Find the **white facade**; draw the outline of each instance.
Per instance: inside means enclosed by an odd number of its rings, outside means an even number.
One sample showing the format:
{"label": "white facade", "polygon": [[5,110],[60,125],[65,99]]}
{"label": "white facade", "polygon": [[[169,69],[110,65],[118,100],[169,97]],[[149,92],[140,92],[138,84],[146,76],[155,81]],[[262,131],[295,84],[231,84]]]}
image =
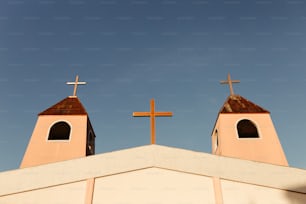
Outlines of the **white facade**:
{"label": "white facade", "polygon": [[140,147],[55,163],[0,173],[0,204],[51,203],[75,203],[105,203],[112,204],[131,203],[135,204],[154,203],[176,204],[185,203],[211,203],[260,204],[264,203],[291,204],[301,204],[306,202],[306,170],[299,169],[225,157],[156,145],[149,145]]}

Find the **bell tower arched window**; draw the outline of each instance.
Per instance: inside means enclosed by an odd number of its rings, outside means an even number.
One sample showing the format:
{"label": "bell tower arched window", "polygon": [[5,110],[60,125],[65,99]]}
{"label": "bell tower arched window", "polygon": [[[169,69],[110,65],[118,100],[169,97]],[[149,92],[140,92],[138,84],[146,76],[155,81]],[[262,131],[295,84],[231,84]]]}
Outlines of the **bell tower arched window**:
{"label": "bell tower arched window", "polygon": [[86,152],[86,156],[93,155],[95,154],[95,137],[93,133],[91,132],[93,131],[90,131],[88,136],[87,137],[87,145]]}
{"label": "bell tower arched window", "polygon": [[258,133],[257,128],[253,122],[249,120],[245,119],[241,120],[240,120],[237,125],[238,137],[241,138],[259,138],[259,134]]}
{"label": "bell tower arched window", "polygon": [[48,140],[69,140],[70,136],[71,127],[70,126],[68,123],[62,121],[54,124],[50,129],[48,137]]}
{"label": "bell tower arched window", "polygon": [[213,147],[213,153],[216,153],[217,149],[219,145],[218,130],[215,130],[213,137],[213,141],[212,146],[213,144],[212,149]]}

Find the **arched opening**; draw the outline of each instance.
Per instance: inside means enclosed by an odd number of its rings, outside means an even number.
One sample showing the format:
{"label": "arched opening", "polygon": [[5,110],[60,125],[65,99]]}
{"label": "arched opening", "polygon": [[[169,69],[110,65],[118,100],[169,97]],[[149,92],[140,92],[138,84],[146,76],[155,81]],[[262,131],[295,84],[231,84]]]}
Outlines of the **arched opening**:
{"label": "arched opening", "polygon": [[213,136],[213,153],[216,153],[217,149],[219,145],[218,131],[216,129]]}
{"label": "arched opening", "polygon": [[252,121],[245,119],[241,120],[240,120],[237,125],[238,137],[241,138],[259,138],[259,135],[257,129],[255,125]]}
{"label": "arched opening", "polygon": [[49,133],[48,140],[69,140],[70,136],[70,133],[71,129],[69,124],[65,122],[57,122],[51,127]]}
{"label": "arched opening", "polygon": [[91,132],[93,131],[90,131],[88,136],[87,137],[87,145],[86,152],[86,156],[93,155],[95,154],[95,137],[93,133]]}

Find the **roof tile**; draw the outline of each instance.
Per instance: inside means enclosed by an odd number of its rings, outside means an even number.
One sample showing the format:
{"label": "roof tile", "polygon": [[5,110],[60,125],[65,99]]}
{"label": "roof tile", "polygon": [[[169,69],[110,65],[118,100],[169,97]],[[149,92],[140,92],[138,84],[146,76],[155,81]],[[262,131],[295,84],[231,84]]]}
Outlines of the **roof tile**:
{"label": "roof tile", "polygon": [[87,115],[87,113],[84,107],[80,101],[77,97],[68,97],[66,98],[54,105],[40,113],[38,114],[41,115]]}
{"label": "roof tile", "polygon": [[230,96],[229,96],[222,107],[220,111],[220,113],[268,113],[270,112],[266,110],[250,101],[246,99],[239,95],[232,95]]}

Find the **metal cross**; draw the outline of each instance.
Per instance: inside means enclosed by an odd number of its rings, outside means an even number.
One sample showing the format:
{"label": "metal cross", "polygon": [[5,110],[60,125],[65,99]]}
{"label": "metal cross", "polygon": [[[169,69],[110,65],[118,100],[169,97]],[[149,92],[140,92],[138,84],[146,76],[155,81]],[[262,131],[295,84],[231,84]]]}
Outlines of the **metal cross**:
{"label": "metal cross", "polygon": [[173,115],[172,112],[155,112],[155,104],[154,99],[151,99],[150,104],[150,112],[133,112],[133,116],[136,117],[150,117],[151,127],[151,144],[155,144],[155,117],[166,116],[171,117]]}
{"label": "metal cross", "polygon": [[78,79],[79,81],[79,77],[77,74],[75,81],[76,82],[66,82],[67,85],[74,85],[73,97],[76,97],[77,90],[77,86],[80,85],[86,85],[86,82],[79,82]]}
{"label": "metal cross", "polygon": [[232,84],[235,83],[240,83],[240,80],[231,80],[230,74],[228,72],[227,80],[223,80],[219,82],[222,84],[229,84],[230,90],[230,95],[234,95],[233,87]]}

